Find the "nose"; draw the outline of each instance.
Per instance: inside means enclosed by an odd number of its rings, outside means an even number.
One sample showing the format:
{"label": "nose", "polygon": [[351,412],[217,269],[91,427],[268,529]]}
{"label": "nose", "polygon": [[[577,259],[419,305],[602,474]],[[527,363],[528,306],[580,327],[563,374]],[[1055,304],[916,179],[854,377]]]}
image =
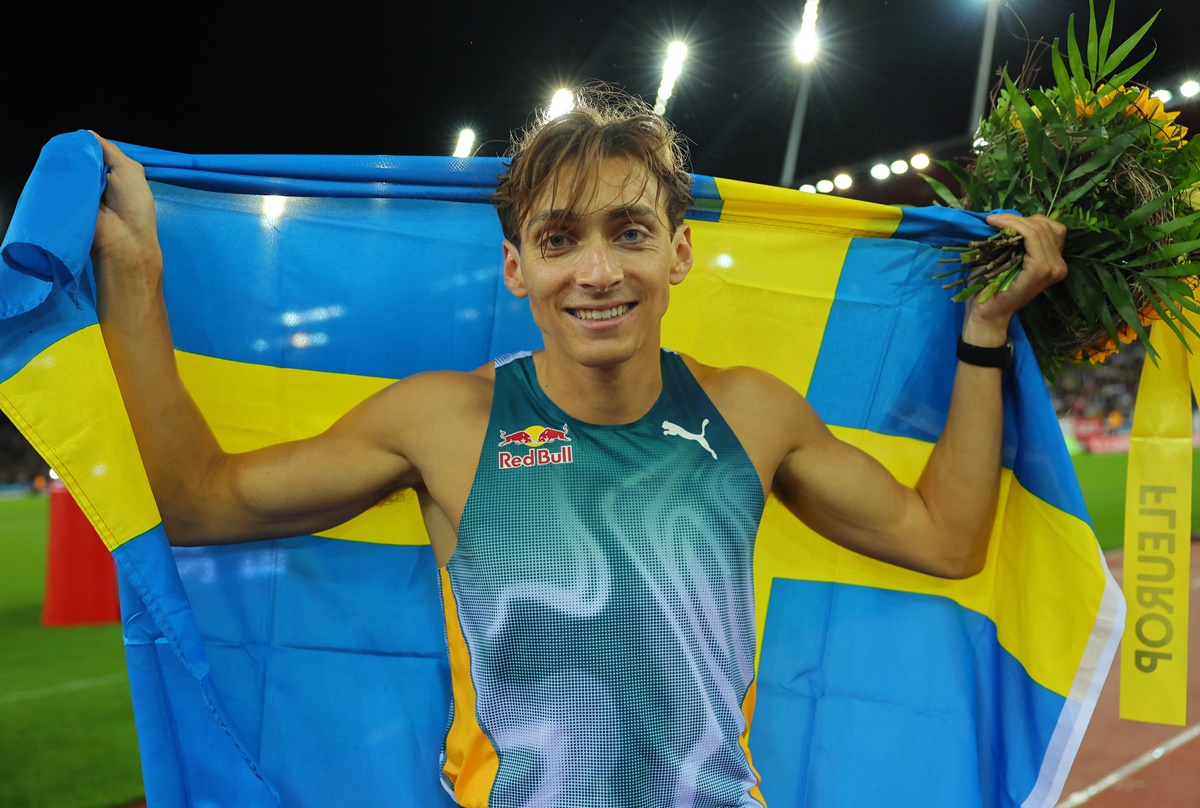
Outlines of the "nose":
{"label": "nose", "polygon": [[593,239],[585,246],[580,255],[580,263],[576,275],[576,281],[581,286],[600,291],[604,291],[620,283],[623,279],[623,271],[609,249],[605,239]]}

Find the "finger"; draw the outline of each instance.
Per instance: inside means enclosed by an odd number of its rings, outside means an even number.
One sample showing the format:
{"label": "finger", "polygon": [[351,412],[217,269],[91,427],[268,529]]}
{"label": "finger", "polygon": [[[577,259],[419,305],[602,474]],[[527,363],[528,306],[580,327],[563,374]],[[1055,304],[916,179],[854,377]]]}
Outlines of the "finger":
{"label": "finger", "polygon": [[1023,237],[1028,259],[1032,259],[1035,265],[1044,265],[1056,270],[1058,264],[1062,263],[1061,251],[1065,242],[1066,228],[1060,223],[1041,214],[1030,217],[1023,217],[1011,214],[995,214],[987,218],[990,225],[1001,227],[1010,227]]}
{"label": "finger", "polygon": [[102,137],[93,130],[88,130],[97,140],[100,143],[105,164],[112,170],[126,163],[132,163],[135,162],[127,156],[114,144],[110,141]]}

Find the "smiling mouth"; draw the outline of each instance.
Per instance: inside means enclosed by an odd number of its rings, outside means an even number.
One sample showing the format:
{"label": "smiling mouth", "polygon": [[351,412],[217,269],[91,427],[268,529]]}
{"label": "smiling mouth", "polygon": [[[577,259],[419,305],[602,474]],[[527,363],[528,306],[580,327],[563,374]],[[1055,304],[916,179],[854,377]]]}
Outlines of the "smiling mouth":
{"label": "smiling mouth", "polygon": [[623,304],[607,309],[567,309],[571,314],[577,318],[584,320],[595,321],[606,320],[621,316],[630,310],[634,304]]}

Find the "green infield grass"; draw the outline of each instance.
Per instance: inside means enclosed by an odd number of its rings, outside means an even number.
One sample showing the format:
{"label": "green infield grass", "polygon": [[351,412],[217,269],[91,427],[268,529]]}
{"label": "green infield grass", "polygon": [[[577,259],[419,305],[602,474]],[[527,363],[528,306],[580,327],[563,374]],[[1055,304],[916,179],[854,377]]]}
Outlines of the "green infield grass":
{"label": "green infield grass", "polygon": [[[1124,521],[1124,509],[1127,454],[1098,455],[1080,454],[1073,458],[1080,484],[1093,526],[1101,547],[1106,550],[1118,548],[1123,544]],[[1192,493],[1193,502],[1191,530],[1196,531],[1200,526],[1200,509],[1194,505],[1200,500],[1200,478],[1193,472]],[[1193,452],[1193,469],[1197,457],[1200,452]]]}
{"label": "green infield grass", "polygon": [[119,625],[48,628],[41,625],[47,541],[47,498],[40,496],[0,501],[0,806],[7,808],[111,808],[141,800],[143,786]]}

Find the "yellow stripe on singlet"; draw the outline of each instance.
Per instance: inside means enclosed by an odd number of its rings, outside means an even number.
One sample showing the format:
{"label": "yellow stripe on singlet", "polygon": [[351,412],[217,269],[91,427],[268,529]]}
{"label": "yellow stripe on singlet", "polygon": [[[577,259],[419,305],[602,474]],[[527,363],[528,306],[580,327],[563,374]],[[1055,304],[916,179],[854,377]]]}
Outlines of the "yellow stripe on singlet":
{"label": "yellow stripe on singlet", "polygon": [[471,677],[470,656],[459,621],[448,569],[443,566],[440,570],[442,597],[448,641],[454,716],[445,741],[445,762],[443,773],[452,786],[458,804],[467,808],[482,808],[488,804],[488,799],[498,771],[498,756],[490,740],[479,725],[476,714],[477,694]]}
{"label": "yellow stripe on singlet", "polygon": [[747,762],[756,781],[756,785],[751,788],[749,793],[763,805],[766,805],[765,800],[760,791],[762,779],[753,762],[749,746],[749,736],[756,699],[756,687],[757,677],[750,684],[742,704],[742,711],[746,721],[744,729],[739,738],[739,743],[746,757]]}

